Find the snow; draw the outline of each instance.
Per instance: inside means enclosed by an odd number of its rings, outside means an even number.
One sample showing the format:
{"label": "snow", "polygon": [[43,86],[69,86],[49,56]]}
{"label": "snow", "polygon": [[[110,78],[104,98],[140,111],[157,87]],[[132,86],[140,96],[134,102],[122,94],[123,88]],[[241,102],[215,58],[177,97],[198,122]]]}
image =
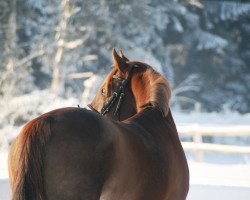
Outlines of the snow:
{"label": "snow", "polygon": [[250,113],[242,115],[237,112],[233,112],[229,111],[225,110],[227,111],[220,113],[213,112],[209,113],[195,112],[186,113],[175,111],[172,113],[175,120],[176,124],[183,125],[187,125],[185,124],[192,125],[198,124],[203,125],[211,125],[209,126],[216,125],[250,125]]}
{"label": "snow", "polygon": [[205,185],[191,185],[187,199],[188,200],[249,200],[250,194],[250,188],[236,187],[221,186]]}
{"label": "snow", "polygon": [[92,76],[83,82],[83,84],[85,88],[85,89],[82,95],[82,101],[85,102],[91,102],[91,101],[95,96],[96,92],[100,87],[100,86],[103,81],[104,77],[96,75],[92,75]]}
{"label": "snow", "polygon": [[3,200],[8,200],[12,199],[10,197],[10,190],[9,183],[8,179],[0,179],[0,199]]}
{"label": "snow", "polygon": [[227,200],[248,200],[250,196],[250,165],[225,165],[213,164],[201,163],[189,162],[190,178],[190,183],[191,183],[189,192],[187,200]]}
{"label": "snow", "polygon": [[8,175],[7,164],[8,153],[6,152],[0,152],[0,179],[8,179]]}
{"label": "snow", "polygon": [[7,163],[8,153],[6,152],[0,152],[0,199],[3,200],[9,200],[10,198],[10,189],[8,177]]}
{"label": "snow", "polygon": [[212,185],[219,186],[240,187],[249,187],[250,190],[250,164],[248,165],[238,165],[240,164],[230,165],[213,164],[203,163],[191,162],[189,161],[190,174],[191,174],[190,178],[190,182],[194,185]]}

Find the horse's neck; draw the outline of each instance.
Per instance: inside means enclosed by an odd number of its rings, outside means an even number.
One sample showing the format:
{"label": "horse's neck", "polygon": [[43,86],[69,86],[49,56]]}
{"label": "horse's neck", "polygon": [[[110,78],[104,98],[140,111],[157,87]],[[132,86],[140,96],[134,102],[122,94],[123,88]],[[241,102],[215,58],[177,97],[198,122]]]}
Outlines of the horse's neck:
{"label": "horse's neck", "polygon": [[146,108],[136,115],[130,119],[131,122],[139,125],[145,129],[149,131],[151,131],[157,129],[167,129],[169,126],[177,133],[176,127],[170,109],[168,114],[165,118],[160,111],[155,108]]}

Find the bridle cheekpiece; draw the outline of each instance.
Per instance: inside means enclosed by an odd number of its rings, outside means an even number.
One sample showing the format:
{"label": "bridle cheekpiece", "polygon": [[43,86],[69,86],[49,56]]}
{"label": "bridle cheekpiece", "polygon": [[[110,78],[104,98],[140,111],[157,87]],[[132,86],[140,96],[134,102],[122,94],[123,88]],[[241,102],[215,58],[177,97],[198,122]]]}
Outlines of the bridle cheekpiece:
{"label": "bridle cheekpiece", "polygon": [[[129,71],[128,77],[125,79],[122,78],[115,75],[112,77],[115,79],[122,80],[122,82],[117,91],[116,90],[105,104],[101,110],[100,114],[103,115],[105,115],[111,111],[111,109],[116,102],[117,102],[117,105],[114,114],[115,116],[119,116],[119,112],[123,99],[125,95],[125,90],[129,83],[131,79],[133,69],[135,68],[132,66]],[[92,110],[98,113],[99,113],[98,111],[89,104],[87,106]]]}

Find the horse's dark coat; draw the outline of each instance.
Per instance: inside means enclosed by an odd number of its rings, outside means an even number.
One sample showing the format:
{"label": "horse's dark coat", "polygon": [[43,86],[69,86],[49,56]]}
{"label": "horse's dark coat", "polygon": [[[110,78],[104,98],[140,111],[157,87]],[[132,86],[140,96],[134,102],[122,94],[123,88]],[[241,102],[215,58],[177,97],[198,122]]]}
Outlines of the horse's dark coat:
{"label": "horse's dark coat", "polygon": [[11,185],[14,200],[59,200],[99,200],[185,200],[189,186],[189,176],[187,163],[169,107],[170,88],[166,80],[147,65],[139,62],[130,62],[122,53],[120,58],[113,50],[115,67],[102,86],[108,91],[108,95],[103,95],[100,89],[91,105],[99,112],[112,92],[112,85],[111,74],[126,78],[127,72],[131,65],[136,65],[138,69],[132,76],[130,86],[125,90],[126,96],[121,106],[119,121],[114,121],[118,118],[113,115],[114,109],[107,114],[108,117],[80,108],[64,108],[52,111],[28,122],[14,142],[9,155],[9,168]]}

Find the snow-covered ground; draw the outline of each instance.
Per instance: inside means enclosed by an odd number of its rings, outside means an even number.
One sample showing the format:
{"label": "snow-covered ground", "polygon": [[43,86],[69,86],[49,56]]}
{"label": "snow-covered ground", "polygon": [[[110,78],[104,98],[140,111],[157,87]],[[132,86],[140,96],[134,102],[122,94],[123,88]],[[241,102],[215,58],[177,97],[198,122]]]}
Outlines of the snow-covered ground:
{"label": "snow-covered ground", "polygon": [[0,200],[10,200],[10,190],[8,178],[7,161],[8,154],[6,153],[8,152],[0,152]]}
{"label": "snow-covered ground", "polygon": [[189,162],[190,176],[190,183],[191,183],[189,192],[187,200],[249,200],[250,194],[250,165],[221,165],[215,164],[201,163]]}
{"label": "snow-covered ground", "polygon": [[206,185],[202,185],[198,184],[198,185],[195,184],[191,184],[187,200],[249,200],[250,194],[250,188],[248,187],[242,187],[226,186]]}

